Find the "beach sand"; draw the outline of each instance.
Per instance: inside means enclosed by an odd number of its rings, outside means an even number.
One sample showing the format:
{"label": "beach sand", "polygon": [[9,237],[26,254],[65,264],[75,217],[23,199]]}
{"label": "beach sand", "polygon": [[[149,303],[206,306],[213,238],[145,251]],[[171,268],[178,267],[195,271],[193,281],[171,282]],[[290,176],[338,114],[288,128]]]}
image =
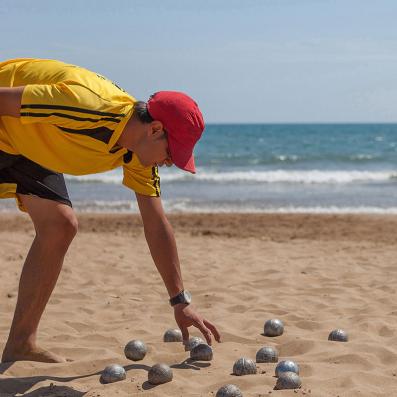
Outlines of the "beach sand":
{"label": "beach sand", "polygon": [[[173,215],[169,218],[175,229],[186,289],[192,291],[194,303],[201,313],[214,322],[222,333],[222,343],[214,345],[214,359],[211,363],[185,361],[189,356],[180,343],[163,343],[162,337],[165,330],[176,326],[165,289],[152,261],[144,237],[140,218],[135,215],[99,215],[79,214],[80,231],[70,247],[61,276],[44,314],[39,331],[39,344],[74,361],[63,364],[21,362],[0,365],[0,396],[102,397],[107,396],[214,396],[220,386],[229,383],[237,384],[245,396],[293,396],[298,395],[343,397],[397,396],[397,217],[368,215],[255,215],[200,214]],[[18,281],[22,264],[35,232],[26,215],[1,214],[0,243],[0,350],[4,347],[16,302]],[[302,389],[296,391],[275,391],[274,364],[258,364],[258,374],[238,377],[231,374],[234,361],[240,357],[255,358],[256,351],[265,344],[279,348],[280,359],[292,359],[301,366]],[[147,370],[158,361],[173,366],[174,378],[172,382],[154,387],[147,383]],[[127,380],[103,386],[99,380],[102,369],[113,362],[126,366]],[[142,339],[150,349],[143,361],[133,362],[124,358],[124,345],[131,339]],[[264,322],[271,318],[278,318],[285,322],[285,333],[273,339],[262,335]],[[328,333],[335,328],[345,329],[351,338],[348,343],[329,342]],[[198,330],[190,328],[192,335],[199,335]]]}

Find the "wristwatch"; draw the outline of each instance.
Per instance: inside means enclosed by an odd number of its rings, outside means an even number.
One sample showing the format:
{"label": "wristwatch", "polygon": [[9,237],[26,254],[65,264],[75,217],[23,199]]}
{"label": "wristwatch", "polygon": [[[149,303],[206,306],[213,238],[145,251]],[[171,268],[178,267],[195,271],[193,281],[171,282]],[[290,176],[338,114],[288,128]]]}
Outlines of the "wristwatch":
{"label": "wristwatch", "polygon": [[169,301],[171,306],[174,306],[181,303],[186,304],[190,304],[192,299],[191,294],[189,291],[183,290],[178,294],[170,299]]}

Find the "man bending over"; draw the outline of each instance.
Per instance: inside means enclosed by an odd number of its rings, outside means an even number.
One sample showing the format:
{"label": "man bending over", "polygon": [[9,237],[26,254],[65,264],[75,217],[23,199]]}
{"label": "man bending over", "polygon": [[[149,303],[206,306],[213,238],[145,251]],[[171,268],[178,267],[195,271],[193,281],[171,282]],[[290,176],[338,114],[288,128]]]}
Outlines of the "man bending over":
{"label": "man bending over", "polygon": [[192,325],[200,329],[209,344],[213,337],[219,342],[220,336],[215,326],[199,314],[190,304],[190,294],[184,289],[174,235],[163,209],[160,196],[160,183],[157,166],[174,164],[185,171],[195,173],[193,149],[204,129],[204,122],[197,104],[184,93],[169,91],[160,91],[151,96],[147,103],[138,101],[115,84],[100,75],[80,67],[53,60],[31,59],[16,59],[0,63],[0,198],[15,197],[20,209],[28,213],[34,225],[36,234],[22,270],[16,307],[8,339],[2,357],[2,362],[25,360],[49,362],[64,362],[64,358],[37,346],[37,331],[40,319],[58,278],[66,252],[77,231],[77,222],[62,174],[81,175],[102,172],[122,166],[124,174],[123,184],[134,191],[143,221],[146,239],[155,264],[166,286],[177,323],[181,330],[185,342],[189,336],[188,327]]}

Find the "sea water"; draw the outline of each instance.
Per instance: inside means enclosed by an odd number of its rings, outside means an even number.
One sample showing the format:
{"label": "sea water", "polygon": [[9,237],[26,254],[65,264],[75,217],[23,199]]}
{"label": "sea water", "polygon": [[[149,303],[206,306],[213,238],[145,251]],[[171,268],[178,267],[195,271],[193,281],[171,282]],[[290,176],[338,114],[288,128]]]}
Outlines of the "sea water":
{"label": "sea water", "polygon": [[[308,212],[331,213],[397,213],[397,124],[219,124],[207,126],[204,135],[195,149],[197,173],[193,175],[179,170],[175,167],[168,168],[164,167],[159,168],[163,203],[168,212]],[[121,185],[122,170],[118,169],[107,173],[76,177],[66,177],[69,193],[75,208],[80,211],[121,212],[136,212],[137,208],[133,192]],[[14,206],[0,202],[3,210]]]}

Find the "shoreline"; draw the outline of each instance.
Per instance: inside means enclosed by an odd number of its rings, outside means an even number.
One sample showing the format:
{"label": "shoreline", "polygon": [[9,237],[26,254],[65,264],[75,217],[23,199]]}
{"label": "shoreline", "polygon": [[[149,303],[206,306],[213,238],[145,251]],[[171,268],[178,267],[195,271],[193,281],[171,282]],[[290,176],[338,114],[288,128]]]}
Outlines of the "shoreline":
{"label": "shoreline", "polygon": [[[336,240],[367,241],[389,243],[397,243],[397,215],[375,214],[307,214],[293,213],[289,214],[269,213],[265,214],[251,213],[246,214],[202,213],[184,213],[176,214],[172,213],[167,215],[176,235],[186,234],[192,236],[202,236],[248,238],[255,238],[285,241],[297,239],[302,239],[318,241],[325,240]],[[143,235],[143,224],[139,214],[89,213],[82,213],[76,212],[79,223],[79,233],[125,233],[129,235]],[[1,213],[0,217],[9,231],[34,230],[28,214],[17,213]]]}

